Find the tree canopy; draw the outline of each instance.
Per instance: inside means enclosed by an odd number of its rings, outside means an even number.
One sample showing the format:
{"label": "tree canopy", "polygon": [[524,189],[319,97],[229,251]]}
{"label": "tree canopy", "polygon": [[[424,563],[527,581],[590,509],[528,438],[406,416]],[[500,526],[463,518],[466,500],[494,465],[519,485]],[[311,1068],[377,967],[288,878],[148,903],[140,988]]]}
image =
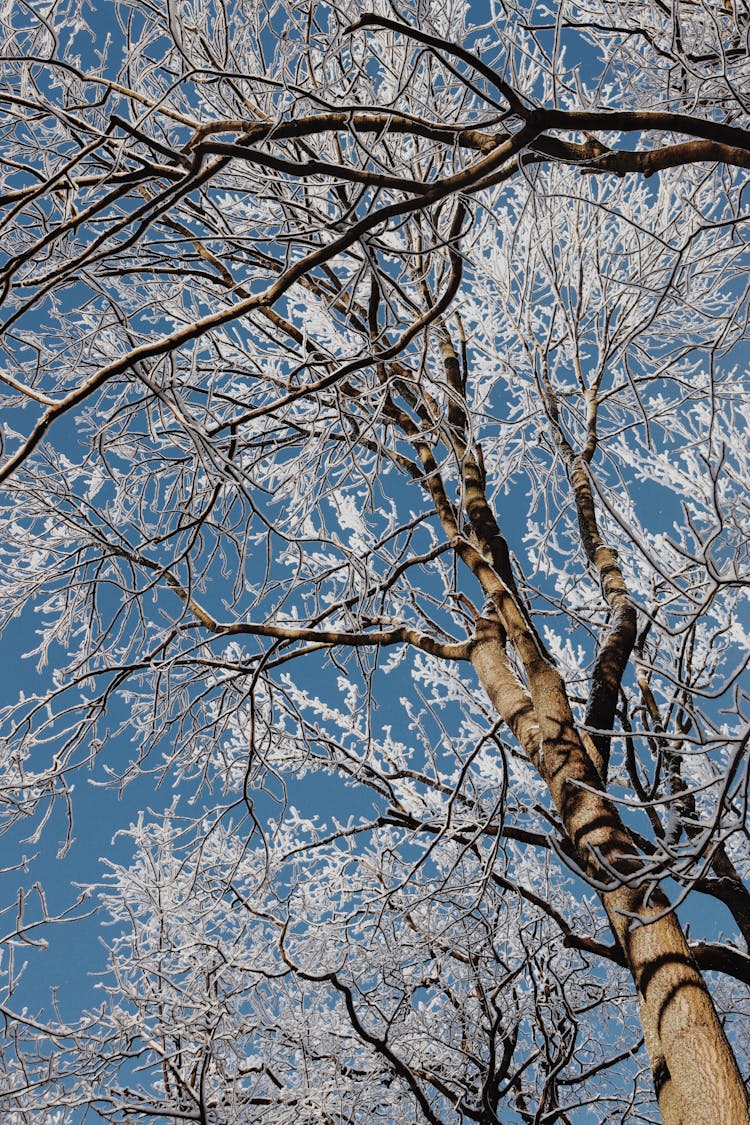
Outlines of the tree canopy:
{"label": "tree canopy", "polygon": [[[735,0],[123,0],[2,5],[0,626],[28,657],[22,693],[3,696],[0,798],[6,848],[0,1105],[11,1123],[85,1120],[295,1124],[666,1122],[729,1125],[750,1120],[748,167],[750,167],[750,12]],[[77,1008],[24,1002],[26,951],[74,926],[101,926],[100,960]],[[86,848],[87,819],[99,808],[118,845],[59,905],[51,858]],[[30,972],[44,977],[47,956],[29,953]]]}

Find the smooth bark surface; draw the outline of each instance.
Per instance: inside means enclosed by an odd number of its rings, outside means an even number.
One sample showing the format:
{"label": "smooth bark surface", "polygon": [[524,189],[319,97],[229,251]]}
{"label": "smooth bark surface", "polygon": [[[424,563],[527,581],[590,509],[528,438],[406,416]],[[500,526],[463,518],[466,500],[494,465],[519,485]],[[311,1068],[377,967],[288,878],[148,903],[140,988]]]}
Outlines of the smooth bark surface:
{"label": "smooth bark surface", "polygon": [[[750,1120],[747,1092],[722,1026],[678,922],[665,895],[649,885],[638,886],[638,850],[612,805],[600,792],[601,780],[578,735],[562,683],[552,668],[531,679],[530,695],[517,680],[505,657],[502,632],[495,621],[479,622],[471,659],[481,683],[499,713],[512,730],[550,790],[582,869],[603,888],[600,893],[615,938],[623,951],[639,997],[639,1008],[662,1120],[669,1125],[729,1125]],[[616,886],[618,879],[633,881]]]}

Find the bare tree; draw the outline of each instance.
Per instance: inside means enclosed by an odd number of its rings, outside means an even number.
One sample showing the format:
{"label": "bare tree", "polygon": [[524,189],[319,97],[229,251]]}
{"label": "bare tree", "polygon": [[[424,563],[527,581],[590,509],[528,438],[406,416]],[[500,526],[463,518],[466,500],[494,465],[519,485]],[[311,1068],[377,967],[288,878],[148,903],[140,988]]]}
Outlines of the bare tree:
{"label": "bare tree", "polygon": [[[10,1120],[73,1121],[84,1104],[108,1120],[342,1122],[655,1121],[676,1125],[747,1122],[750,909],[747,805],[748,497],[747,290],[748,16],[743,6],[717,2],[513,4],[307,5],[130,0],[93,13],[68,0],[3,9],[2,292],[3,303],[2,622],[36,620],[37,683],[3,709],[2,803],[9,840],[38,839],[63,816],[73,846],[76,773],[87,768],[122,793],[131,782],[175,785],[181,799],[122,825],[133,852],[68,909],[52,910],[24,855],[6,937],[6,1046],[0,1096]],[[110,961],[99,1009],[30,1013],[21,1004],[16,951],[81,912],[95,891]],[[703,901],[699,939],[690,941],[678,917]]]}

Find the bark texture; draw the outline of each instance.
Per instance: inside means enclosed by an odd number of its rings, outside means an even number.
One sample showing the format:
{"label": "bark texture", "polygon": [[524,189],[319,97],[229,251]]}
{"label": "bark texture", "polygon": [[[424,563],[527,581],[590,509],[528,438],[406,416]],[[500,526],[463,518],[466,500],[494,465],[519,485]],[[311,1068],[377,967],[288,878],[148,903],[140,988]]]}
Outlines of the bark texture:
{"label": "bark texture", "polygon": [[747,1092],[720,1020],[676,918],[665,895],[639,879],[641,865],[638,849],[614,806],[601,791],[601,779],[577,732],[562,679],[554,668],[541,658],[529,676],[529,692],[518,680],[505,654],[504,631],[499,622],[484,618],[478,624],[471,659],[481,683],[500,716],[506,722],[547,785],[573,846],[582,870],[599,889],[599,895],[634,982],[662,1120],[667,1125],[741,1125],[750,1121]]}

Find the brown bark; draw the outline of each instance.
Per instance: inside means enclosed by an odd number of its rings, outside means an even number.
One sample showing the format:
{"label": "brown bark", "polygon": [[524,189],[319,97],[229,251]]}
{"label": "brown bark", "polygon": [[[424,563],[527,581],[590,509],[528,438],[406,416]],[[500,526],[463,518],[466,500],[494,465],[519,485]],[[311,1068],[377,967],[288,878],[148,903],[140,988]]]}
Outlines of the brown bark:
{"label": "brown bark", "polygon": [[[652,882],[641,880],[642,856],[612,802],[606,797],[593,743],[576,729],[565,685],[543,645],[515,584],[506,543],[486,498],[480,463],[468,443],[459,364],[446,333],[440,344],[448,388],[448,439],[461,469],[463,506],[469,518],[470,538],[461,535],[457,510],[447,497],[439,469],[423,430],[390,403],[400,426],[413,443],[425,473],[424,482],[453,549],[479,581],[492,611],[478,620],[469,658],[500,717],[506,722],[547,785],[583,872],[598,890],[616,942],[633,979],[660,1112],[666,1125],[750,1125],[747,1095],[730,1046],[701,975],[666,896]],[[600,540],[585,466],[575,458],[574,490],[588,552],[597,570],[614,619],[604,650],[611,655],[613,665],[598,712],[609,723],[617,688],[634,640],[635,616],[615,554]],[[506,642],[512,645],[525,670],[529,691],[520,683],[506,657]],[[437,421],[423,417],[428,433]]]}
{"label": "brown bark", "polygon": [[636,613],[628,592],[616,553],[600,536],[586,458],[575,456],[571,462],[571,481],[573,486],[581,538],[587,557],[596,569],[611,616],[606,636],[598,652],[594,668],[585,722],[596,732],[592,737],[596,749],[595,764],[604,784],[607,778],[611,740],[608,732],[613,725],[621,681],[636,639]]}
{"label": "brown bark", "polygon": [[544,780],[558,809],[583,871],[599,888],[599,895],[634,982],[662,1120],[667,1125],[741,1125],[750,1121],[747,1094],[731,1049],[704,982],[665,895],[639,881],[640,859],[638,850],[615,807],[599,790],[601,782],[577,732],[561,676],[543,659],[529,673],[529,693],[517,679],[506,657],[500,624],[486,618],[479,621],[471,659],[484,689]]}

